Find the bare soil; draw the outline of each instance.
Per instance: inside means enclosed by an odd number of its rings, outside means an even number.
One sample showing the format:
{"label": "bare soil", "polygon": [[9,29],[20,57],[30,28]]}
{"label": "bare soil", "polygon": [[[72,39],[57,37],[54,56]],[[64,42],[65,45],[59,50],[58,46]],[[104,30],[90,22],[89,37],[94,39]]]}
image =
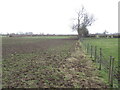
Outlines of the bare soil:
{"label": "bare soil", "polygon": [[86,56],[82,49],[79,41],[71,39],[47,40],[35,40],[33,44],[33,40],[24,39],[24,40],[19,41],[16,39],[10,39],[12,40],[4,41],[3,44],[3,59],[4,59],[2,63],[3,69],[3,76],[2,78],[3,88],[107,88],[107,85],[99,78],[99,74],[94,64],[90,59],[90,58]]}
{"label": "bare soil", "polygon": [[60,67],[60,70],[64,72],[65,72],[65,76],[70,82],[74,84],[75,87],[80,88],[107,88],[107,85],[104,83],[103,83],[102,79],[100,79],[98,74],[99,74],[97,69],[96,67],[90,58],[87,56],[85,54],[81,47],[80,42],[77,42],[75,47],[75,51],[73,52],[72,53],[70,57],[66,59],[66,63]]}

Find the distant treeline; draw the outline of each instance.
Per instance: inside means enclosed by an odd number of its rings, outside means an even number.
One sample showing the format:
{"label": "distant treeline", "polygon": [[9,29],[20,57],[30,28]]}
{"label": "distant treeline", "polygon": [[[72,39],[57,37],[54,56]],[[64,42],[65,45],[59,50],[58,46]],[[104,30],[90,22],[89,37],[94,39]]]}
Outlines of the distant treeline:
{"label": "distant treeline", "polygon": [[[67,35],[59,34],[60,35],[52,34],[4,34],[1,36],[14,37],[20,37],[33,36],[79,36],[76,34],[65,34]],[[98,38],[102,37],[111,38],[120,38],[120,33],[116,33],[118,34],[90,34],[86,36],[89,37],[94,37]]]}
{"label": "distant treeline", "polygon": [[102,37],[113,38],[120,38],[120,34],[90,34],[86,37],[96,37],[98,38]]}
{"label": "distant treeline", "polygon": [[14,37],[20,37],[33,36],[76,36],[78,35],[70,34],[63,35],[61,34],[57,35],[53,34],[41,34],[43,35],[39,34],[34,34],[30,35],[20,34],[5,34],[1,36]]}

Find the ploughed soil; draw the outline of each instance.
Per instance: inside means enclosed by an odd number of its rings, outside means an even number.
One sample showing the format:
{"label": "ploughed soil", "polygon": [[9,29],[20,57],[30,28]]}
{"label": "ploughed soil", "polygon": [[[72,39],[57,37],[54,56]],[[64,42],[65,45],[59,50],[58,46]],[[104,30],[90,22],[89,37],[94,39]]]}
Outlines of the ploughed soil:
{"label": "ploughed soil", "polygon": [[9,43],[9,47],[7,44],[4,44],[3,49],[3,56],[4,56],[2,65],[3,69],[3,76],[2,78],[3,88],[107,88],[107,86],[99,76],[98,70],[97,70],[96,66],[89,57],[85,55],[84,51],[82,49],[79,41],[75,40],[64,40],[60,39],[62,40],[43,40],[39,41],[39,40],[33,43],[29,41],[29,43],[20,44],[19,42],[15,43],[13,39],[13,43]]}
{"label": "ploughed soil", "polygon": [[[5,58],[9,56],[11,56],[11,54],[24,54],[37,53],[41,53],[41,51],[43,52],[51,48],[52,49],[56,47],[62,46],[63,45],[67,45],[68,47],[68,43],[70,47],[76,40],[76,38],[72,38],[60,39],[47,39],[41,38],[43,39],[37,38],[29,38],[25,37],[27,38],[21,37],[4,37],[6,38],[2,38],[2,57]],[[56,50],[60,51],[57,49],[56,49]]]}
{"label": "ploughed soil", "polygon": [[108,86],[104,83],[102,82],[104,82],[99,76],[98,70],[96,66],[91,59],[87,56],[85,54],[81,47],[80,42],[77,42],[75,47],[75,51],[71,53],[71,56],[70,57],[66,59],[66,63],[60,67],[60,70],[64,72],[65,72],[65,77],[72,83],[73,83],[75,87],[80,88],[107,88]]}

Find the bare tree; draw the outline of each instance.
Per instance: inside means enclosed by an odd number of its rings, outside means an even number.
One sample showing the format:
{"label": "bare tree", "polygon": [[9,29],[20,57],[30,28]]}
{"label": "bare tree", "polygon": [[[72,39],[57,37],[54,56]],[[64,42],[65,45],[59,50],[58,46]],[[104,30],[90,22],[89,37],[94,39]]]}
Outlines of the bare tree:
{"label": "bare tree", "polygon": [[82,5],[82,9],[78,12],[77,13],[78,18],[77,19],[78,21],[76,25],[74,24],[72,28],[73,30],[77,30],[79,39],[82,37],[84,37],[88,35],[89,33],[87,27],[92,25],[92,24],[95,20],[93,16],[94,15],[89,15],[86,11],[84,7]]}
{"label": "bare tree", "polygon": [[105,30],[103,33],[105,35],[109,32]]}

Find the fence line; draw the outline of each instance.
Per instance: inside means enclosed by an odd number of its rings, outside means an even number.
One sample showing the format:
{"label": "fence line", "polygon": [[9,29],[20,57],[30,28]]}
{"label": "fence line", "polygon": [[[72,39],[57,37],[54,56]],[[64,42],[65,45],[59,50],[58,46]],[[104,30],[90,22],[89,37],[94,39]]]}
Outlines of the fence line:
{"label": "fence line", "polygon": [[[108,74],[108,82],[110,87],[113,88],[114,86],[114,84],[117,84],[118,87],[120,83],[119,84],[117,81],[119,76],[118,75],[118,68],[114,66],[114,64],[115,58],[111,56],[108,57],[110,58],[106,58],[109,60],[106,60],[105,56],[103,52],[102,48],[98,48],[97,46],[90,45],[89,43],[85,43],[84,40],[81,40],[81,41],[83,45],[82,46],[85,50],[87,53],[88,55],[89,53],[90,57],[93,61],[94,62],[99,64],[99,68],[97,69],[101,70],[105,70],[105,68]],[[116,82],[118,83],[114,83]]]}

